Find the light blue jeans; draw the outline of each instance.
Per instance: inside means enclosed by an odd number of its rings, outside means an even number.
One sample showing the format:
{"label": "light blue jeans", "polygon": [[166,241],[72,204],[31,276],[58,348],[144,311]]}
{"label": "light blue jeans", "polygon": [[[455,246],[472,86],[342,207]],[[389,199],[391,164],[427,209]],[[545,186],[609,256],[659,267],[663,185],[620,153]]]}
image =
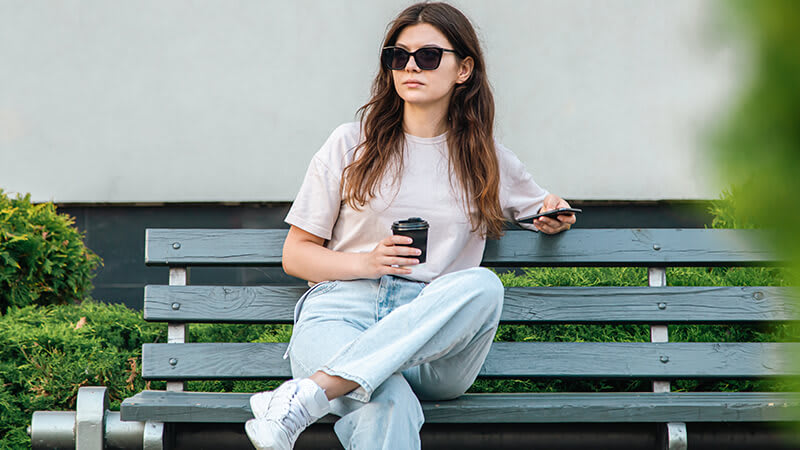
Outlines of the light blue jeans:
{"label": "light blue jeans", "polygon": [[346,449],[417,449],[421,448],[419,432],[425,419],[418,400],[444,400],[459,397],[472,385],[486,357],[498,326],[504,295],[503,286],[495,274],[484,268],[473,268],[447,274],[427,283],[387,275],[375,280],[329,281],[317,284],[304,294],[287,353],[294,378],[308,377],[318,370],[356,382],[360,385],[357,389],[331,402],[332,413],[342,417],[333,425],[338,438]]}

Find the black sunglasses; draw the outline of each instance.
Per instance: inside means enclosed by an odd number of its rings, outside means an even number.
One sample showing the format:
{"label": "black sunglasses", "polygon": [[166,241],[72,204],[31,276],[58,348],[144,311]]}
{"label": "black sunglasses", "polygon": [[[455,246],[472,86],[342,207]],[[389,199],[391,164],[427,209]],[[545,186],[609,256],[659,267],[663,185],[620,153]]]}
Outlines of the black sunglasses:
{"label": "black sunglasses", "polygon": [[400,47],[391,46],[383,48],[381,58],[383,65],[392,70],[404,70],[411,56],[413,56],[418,67],[423,70],[434,70],[438,68],[442,58],[443,52],[451,52],[458,55],[458,51],[436,47],[424,47],[419,49],[414,52],[410,52]]}

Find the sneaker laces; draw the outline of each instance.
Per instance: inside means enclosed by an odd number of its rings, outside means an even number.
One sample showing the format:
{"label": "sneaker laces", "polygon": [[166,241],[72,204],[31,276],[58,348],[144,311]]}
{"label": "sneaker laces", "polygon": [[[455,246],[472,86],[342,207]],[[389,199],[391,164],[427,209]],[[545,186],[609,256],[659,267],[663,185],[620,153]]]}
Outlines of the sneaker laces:
{"label": "sneaker laces", "polygon": [[[307,426],[313,419],[310,414],[297,397],[300,391],[297,383],[294,383],[285,389],[279,389],[275,391],[271,400],[265,419],[274,421],[284,425],[291,437],[298,430]],[[273,405],[279,406],[277,408],[271,407]]]}

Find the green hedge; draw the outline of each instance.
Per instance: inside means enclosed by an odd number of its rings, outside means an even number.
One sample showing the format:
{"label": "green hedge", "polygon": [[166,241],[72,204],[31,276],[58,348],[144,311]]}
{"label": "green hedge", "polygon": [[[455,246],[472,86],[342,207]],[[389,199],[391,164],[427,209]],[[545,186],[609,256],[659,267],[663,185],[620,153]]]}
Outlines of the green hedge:
{"label": "green hedge", "polygon": [[[110,408],[117,411],[122,400],[146,388],[164,389],[164,382],[147,383],[141,379],[141,347],[143,343],[166,342],[166,324],[144,322],[141,311],[134,311],[122,305],[108,305],[88,299],[78,305],[60,305],[12,307],[0,319],[0,448],[30,448],[30,440],[26,433],[33,410],[74,410],[78,390],[81,386],[104,385],[108,389]],[[192,342],[249,341],[273,342],[287,340],[291,333],[291,326],[247,325],[210,325],[194,324],[189,327],[188,340]],[[275,388],[280,381],[239,381],[235,382],[191,381],[188,387],[193,390],[250,392]]]}
{"label": "green hedge", "polygon": [[17,448],[30,445],[25,429],[34,410],[74,410],[78,388],[82,386],[107,385],[113,408],[117,408],[122,399],[144,388],[145,384],[139,375],[142,342],[164,341],[166,333],[163,326],[144,322],[141,314],[120,305],[107,305],[85,300],[81,305],[33,306],[9,309],[6,315],[0,317],[0,436],[6,435],[0,440],[0,447]]}
{"label": "green hedge", "polygon": [[74,226],[74,220],[67,215],[57,213],[53,203],[31,204],[30,194],[11,199],[0,188],[0,315],[10,306],[20,307],[32,304],[61,304],[81,301],[91,291],[93,272],[101,263],[99,257],[85,246],[81,234]]}

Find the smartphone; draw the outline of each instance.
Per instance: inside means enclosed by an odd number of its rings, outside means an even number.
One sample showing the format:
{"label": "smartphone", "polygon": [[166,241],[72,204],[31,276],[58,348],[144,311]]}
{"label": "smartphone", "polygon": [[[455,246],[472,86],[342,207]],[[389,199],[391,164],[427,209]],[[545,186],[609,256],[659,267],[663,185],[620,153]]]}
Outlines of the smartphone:
{"label": "smartphone", "polygon": [[532,223],[534,219],[544,216],[545,217],[555,218],[559,215],[564,215],[580,213],[583,211],[577,208],[560,208],[531,216],[519,219],[516,221],[521,222]]}

